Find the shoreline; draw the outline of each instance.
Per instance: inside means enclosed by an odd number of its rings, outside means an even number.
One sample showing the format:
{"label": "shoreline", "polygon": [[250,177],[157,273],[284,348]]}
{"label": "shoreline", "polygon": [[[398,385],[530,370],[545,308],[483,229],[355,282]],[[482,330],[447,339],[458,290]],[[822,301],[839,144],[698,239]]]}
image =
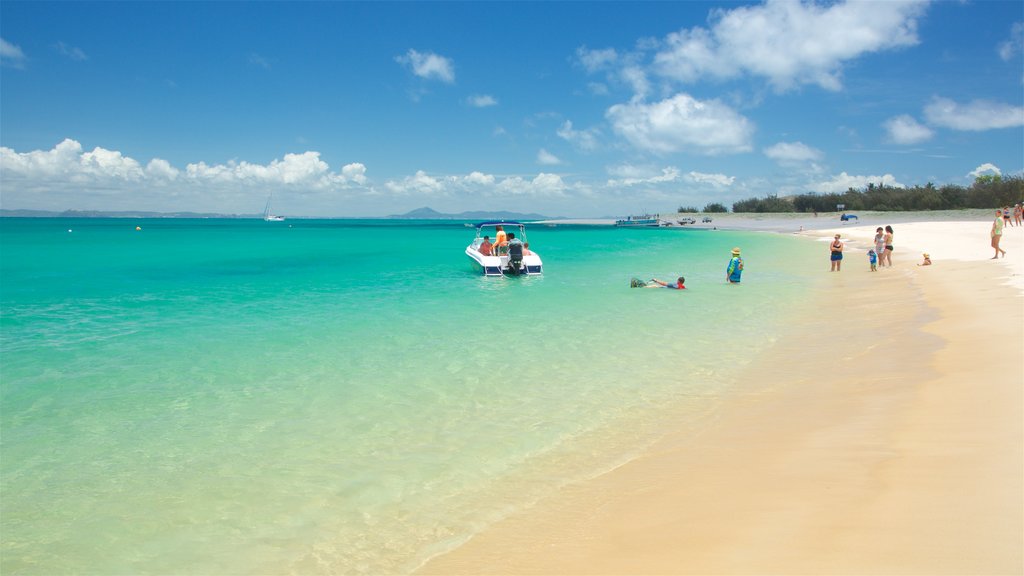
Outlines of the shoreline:
{"label": "shoreline", "polygon": [[[1009,257],[988,263],[987,224],[983,217],[947,222],[900,220],[890,213],[881,225],[866,217],[864,224],[802,231],[809,241],[830,238],[836,228],[852,245],[845,270],[826,279],[827,289],[811,295],[803,319],[767,353],[752,362],[741,380],[758,383],[730,399],[715,423],[697,435],[671,431],[644,455],[596,479],[566,487],[529,510],[491,526],[458,549],[430,560],[418,574],[492,573],[497,574],[875,573],[1019,574],[1024,568],[1024,425],[1024,372],[1018,363],[1024,338],[1023,229],[1009,227],[1002,243]],[[893,268],[870,273],[859,245],[887,222],[897,228]],[[932,253],[933,267],[916,267],[922,249]],[[821,273],[828,274],[822,245]]]}

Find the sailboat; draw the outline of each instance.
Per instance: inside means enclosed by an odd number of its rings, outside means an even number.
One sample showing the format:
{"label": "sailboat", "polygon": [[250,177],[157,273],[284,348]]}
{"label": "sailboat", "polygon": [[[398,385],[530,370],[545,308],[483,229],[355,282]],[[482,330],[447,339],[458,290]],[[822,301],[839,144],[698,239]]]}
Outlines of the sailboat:
{"label": "sailboat", "polygon": [[265,209],[263,219],[269,222],[277,222],[284,221],[286,217],[273,215],[270,212],[271,199],[269,196],[267,202]]}

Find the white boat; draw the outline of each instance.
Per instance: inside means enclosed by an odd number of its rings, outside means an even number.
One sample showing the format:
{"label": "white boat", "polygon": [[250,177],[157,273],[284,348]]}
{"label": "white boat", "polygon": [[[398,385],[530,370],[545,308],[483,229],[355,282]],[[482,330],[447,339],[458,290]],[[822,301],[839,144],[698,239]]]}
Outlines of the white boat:
{"label": "white boat", "polygon": [[659,215],[644,214],[639,216],[628,216],[628,218],[616,220],[615,225],[618,227],[658,227],[662,225]]}
{"label": "white boat", "polygon": [[268,198],[263,217],[264,220],[270,222],[277,222],[284,221],[286,217],[273,215],[270,212],[271,199],[268,196]]}
{"label": "white boat", "polygon": [[475,270],[486,276],[519,275],[541,275],[543,266],[540,256],[535,252],[526,253],[521,243],[513,243],[506,247],[493,247],[491,254],[482,254],[480,250],[484,235],[489,236],[492,242],[496,241],[498,227],[503,227],[506,231],[515,234],[516,239],[523,243],[527,242],[524,224],[514,221],[499,220],[482,222],[474,225],[476,232],[475,237],[465,251]]}

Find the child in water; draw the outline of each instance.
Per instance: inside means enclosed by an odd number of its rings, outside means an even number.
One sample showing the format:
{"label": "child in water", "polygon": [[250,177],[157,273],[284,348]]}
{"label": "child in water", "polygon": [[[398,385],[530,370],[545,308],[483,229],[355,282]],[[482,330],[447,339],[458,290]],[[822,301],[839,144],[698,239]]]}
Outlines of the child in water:
{"label": "child in water", "polygon": [[869,258],[870,270],[873,271],[877,271],[877,263],[878,259],[877,254],[874,249],[870,249],[867,253]]}
{"label": "child in water", "polygon": [[923,255],[923,262],[918,264],[918,266],[928,266],[932,264],[929,254],[925,253]]}

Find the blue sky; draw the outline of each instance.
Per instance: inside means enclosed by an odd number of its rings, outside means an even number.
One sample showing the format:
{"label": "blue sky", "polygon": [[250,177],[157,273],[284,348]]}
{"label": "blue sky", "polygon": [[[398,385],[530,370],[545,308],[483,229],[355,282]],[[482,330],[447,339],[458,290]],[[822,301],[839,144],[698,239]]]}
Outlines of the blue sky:
{"label": "blue sky", "polygon": [[934,2],[411,2],[381,3],[23,2],[4,0],[0,7],[0,206],[10,209],[259,212],[272,193],[275,211],[286,215],[361,216],[396,214],[426,205],[443,212],[507,210],[579,217],[613,216],[778,194],[842,191],[867,185],[968,184],[979,174],[1024,172],[1024,3],[1015,1]]}

